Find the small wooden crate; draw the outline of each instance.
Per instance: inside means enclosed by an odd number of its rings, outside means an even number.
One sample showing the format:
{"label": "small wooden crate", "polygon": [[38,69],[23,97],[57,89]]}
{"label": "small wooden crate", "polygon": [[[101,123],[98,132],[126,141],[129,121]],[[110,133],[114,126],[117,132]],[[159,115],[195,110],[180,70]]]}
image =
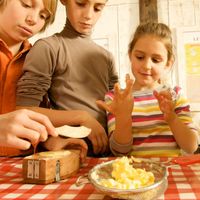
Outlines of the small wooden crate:
{"label": "small wooden crate", "polygon": [[34,155],[28,156],[23,159],[23,173],[24,183],[46,184],[54,182],[59,181],[62,179],[65,179],[75,174],[76,174],[80,167],[80,151],[76,150],[63,150],[59,151],[55,151],[41,152]]}

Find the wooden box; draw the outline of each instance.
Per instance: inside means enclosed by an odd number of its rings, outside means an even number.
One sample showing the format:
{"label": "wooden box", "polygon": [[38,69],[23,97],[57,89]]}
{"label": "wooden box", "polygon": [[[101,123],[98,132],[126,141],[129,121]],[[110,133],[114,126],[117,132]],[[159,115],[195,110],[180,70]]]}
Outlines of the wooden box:
{"label": "wooden box", "polygon": [[46,184],[59,181],[63,179],[65,179],[75,174],[79,170],[80,164],[80,151],[76,150],[62,150],[60,151],[54,151],[42,152],[29,156],[25,157],[23,160],[23,173],[24,183]]}

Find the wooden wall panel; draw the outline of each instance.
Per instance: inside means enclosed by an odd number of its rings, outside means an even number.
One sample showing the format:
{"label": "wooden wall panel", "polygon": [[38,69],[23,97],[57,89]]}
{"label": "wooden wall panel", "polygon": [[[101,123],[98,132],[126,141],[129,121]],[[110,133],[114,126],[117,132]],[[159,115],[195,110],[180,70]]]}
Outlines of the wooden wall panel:
{"label": "wooden wall panel", "polygon": [[157,22],[158,22],[158,18],[157,5],[157,0],[139,0],[140,17],[140,22],[142,23],[150,21]]}

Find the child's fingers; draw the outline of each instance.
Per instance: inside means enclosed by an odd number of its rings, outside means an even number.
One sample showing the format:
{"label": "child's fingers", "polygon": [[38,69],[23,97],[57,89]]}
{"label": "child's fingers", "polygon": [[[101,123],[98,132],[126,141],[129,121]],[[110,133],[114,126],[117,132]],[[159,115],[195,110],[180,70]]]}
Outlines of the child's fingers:
{"label": "child's fingers", "polygon": [[129,79],[130,81],[130,75],[128,74],[126,74],[125,79],[126,83]]}
{"label": "child's fingers", "polygon": [[114,88],[114,94],[116,97],[120,95],[121,91],[120,93],[120,87],[119,83],[115,83]]}
{"label": "child's fingers", "polygon": [[160,92],[157,91],[158,96],[162,96],[164,98],[169,100],[173,100],[176,99],[176,92],[172,89],[168,88],[168,89],[160,91]]}
{"label": "child's fingers", "polygon": [[[55,137],[58,136],[56,132],[54,127],[47,116],[43,115],[39,113],[33,112],[29,110],[28,112],[27,110],[27,113],[29,117],[32,121],[32,122],[36,121],[34,122],[38,122],[42,125],[45,126],[46,129],[48,133],[49,134]],[[46,136],[42,136],[45,138],[46,138]]]}
{"label": "child's fingers", "polygon": [[154,95],[157,100],[159,96],[159,95],[157,91],[155,89],[153,92],[153,96]]}
{"label": "child's fingers", "polygon": [[82,149],[82,148],[86,150],[88,149],[88,147],[86,143],[83,139],[71,138],[67,138],[66,141],[64,149],[65,148],[66,149],[70,147],[71,148],[75,148],[73,149],[79,148],[77,149]]}
{"label": "child's fingers", "polygon": [[97,100],[96,103],[98,106],[99,107],[109,112],[110,112],[109,106],[103,101],[101,100]]}
{"label": "child's fingers", "polygon": [[132,92],[134,81],[131,79],[129,79],[127,82],[127,89],[129,93],[133,93]]}
{"label": "child's fingers", "polygon": [[17,137],[13,138],[10,138],[12,139],[8,141],[7,146],[11,146],[10,147],[22,150],[26,150],[30,148],[31,144],[31,142],[25,140]]}
{"label": "child's fingers", "polygon": [[132,79],[131,79],[129,74],[126,74],[125,80],[126,84],[129,82],[134,83],[136,81]]}
{"label": "child's fingers", "polygon": [[25,125],[24,126],[24,130],[27,129],[27,132],[29,132],[28,136],[25,132],[23,133],[25,137],[26,138],[27,138],[33,142],[38,140],[42,141],[46,141],[48,137],[48,132],[46,127],[42,124],[36,121],[29,118],[28,118]]}
{"label": "child's fingers", "polygon": [[161,93],[159,93],[155,90],[154,89],[153,94],[157,100],[160,105],[161,101],[162,103],[163,97],[162,95],[159,94]]}
{"label": "child's fingers", "polygon": [[172,98],[172,96],[170,90],[164,90],[166,91],[161,91],[160,94],[161,95],[166,98],[171,100]]}
{"label": "child's fingers", "polygon": [[86,159],[87,155],[87,149],[83,148],[82,147],[80,156],[81,160],[81,163],[84,163]]}
{"label": "child's fingers", "polygon": [[165,97],[161,92],[157,92],[155,89],[153,92],[153,94],[158,101],[160,101],[164,99]]}
{"label": "child's fingers", "polygon": [[132,91],[134,82],[131,78],[130,80],[130,75],[128,74],[126,74],[126,87],[124,91],[124,92],[125,97],[127,95],[131,95],[132,97],[131,93],[132,95]]}
{"label": "child's fingers", "polygon": [[84,162],[87,154],[88,148],[87,144],[86,143],[83,139],[80,139],[68,138],[66,141],[65,149],[79,149],[81,151],[80,154],[81,162]]}

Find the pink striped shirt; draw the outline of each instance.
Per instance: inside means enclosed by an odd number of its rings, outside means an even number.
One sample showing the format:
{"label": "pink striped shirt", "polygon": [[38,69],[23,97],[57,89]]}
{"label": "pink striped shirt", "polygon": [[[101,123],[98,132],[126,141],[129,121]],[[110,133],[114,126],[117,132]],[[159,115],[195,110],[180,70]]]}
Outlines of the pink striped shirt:
{"label": "pink striped shirt", "polygon": [[[157,100],[154,96],[152,90],[141,91],[143,92],[138,91],[133,93],[134,99],[134,107],[132,113],[132,126],[133,142],[130,147],[126,147],[130,149],[128,154],[141,157],[148,156],[177,156],[181,154],[181,150],[177,144],[175,139],[168,125],[164,119],[163,114],[160,110]],[[184,96],[180,87],[175,87],[172,89],[176,92],[175,107],[175,111],[179,118],[188,126],[192,129],[195,129],[193,125],[188,102]],[[126,148],[114,141],[113,142],[113,137],[110,137],[110,144],[112,152],[116,155],[121,155],[121,148]],[[109,137],[115,129],[115,117],[111,113],[107,113],[108,126]],[[105,99],[106,103],[110,104],[113,99],[113,91],[111,91],[106,94]]]}

